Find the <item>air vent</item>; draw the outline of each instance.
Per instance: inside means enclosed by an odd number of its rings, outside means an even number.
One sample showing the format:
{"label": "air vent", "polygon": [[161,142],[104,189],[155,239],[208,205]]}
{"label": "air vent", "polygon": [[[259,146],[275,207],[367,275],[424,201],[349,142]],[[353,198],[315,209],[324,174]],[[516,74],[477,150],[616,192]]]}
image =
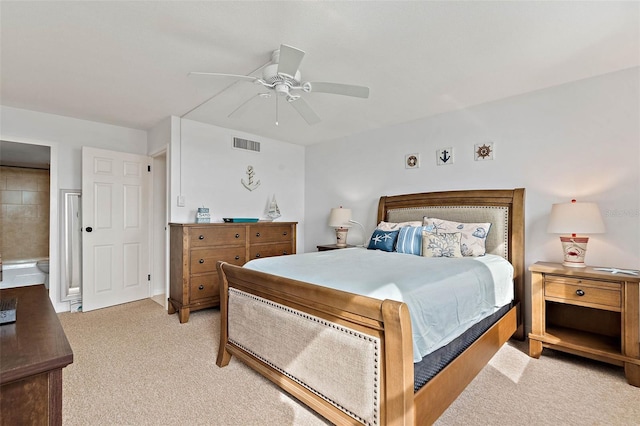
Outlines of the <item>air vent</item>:
{"label": "air vent", "polygon": [[233,140],[233,147],[238,149],[242,149],[251,151],[260,152],[260,142],[253,141],[245,139],[234,137]]}

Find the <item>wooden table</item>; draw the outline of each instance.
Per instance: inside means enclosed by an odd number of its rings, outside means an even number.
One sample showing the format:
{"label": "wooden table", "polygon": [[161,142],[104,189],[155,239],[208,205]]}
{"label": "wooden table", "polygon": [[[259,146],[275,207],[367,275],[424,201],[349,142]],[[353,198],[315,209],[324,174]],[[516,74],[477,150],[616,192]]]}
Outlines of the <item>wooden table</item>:
{"label": "wooden table", "polygon": [[16,322],[0,325],[0,425],[39,424],[62,425],[62,369],[73,362],[73,352],[43,284],[0,290],[0,299],[17,298]]}

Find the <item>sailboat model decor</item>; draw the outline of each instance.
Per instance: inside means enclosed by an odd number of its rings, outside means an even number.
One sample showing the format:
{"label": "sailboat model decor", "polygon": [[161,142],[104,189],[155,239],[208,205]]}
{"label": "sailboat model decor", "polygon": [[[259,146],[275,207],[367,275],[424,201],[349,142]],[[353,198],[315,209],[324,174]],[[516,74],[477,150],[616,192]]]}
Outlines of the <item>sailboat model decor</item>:
{"label": "sailboat model decor", "polygon": [[280,209],[279,208],[276,200],[275,195],[274,195],[272,200],[269,205],[268,211],[267,212],[267,216],[272,220],[274,220],[280,217],[281,217]]}

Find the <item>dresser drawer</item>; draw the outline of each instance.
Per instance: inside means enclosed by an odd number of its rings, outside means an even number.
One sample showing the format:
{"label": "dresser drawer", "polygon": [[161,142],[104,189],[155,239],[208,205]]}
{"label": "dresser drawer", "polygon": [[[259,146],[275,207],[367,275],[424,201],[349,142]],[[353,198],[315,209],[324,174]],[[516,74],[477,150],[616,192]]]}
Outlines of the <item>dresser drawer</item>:
{"label": "dresser drawer", "polygon": [[237,247],[220,248],[210,249],[195,249],[190,251],[190,270],[191,274],[195,274],[211,272],[216,272],[216,265],[218,261],[223,261],[241,266],[245,263],[245,246],[239,246]]}
{"label": "dresser drawer", "polygon": [[276,242],[288,242],[292,241],[292,227],[289,225],[284,225],[282,226],[277,226],[253,227],[250,231],[250,244],[254,244]]}
{"label": "dresser drawer", "polygon": [[190,280],[190,299],[192,303],[197,303],[198,300],[212,298],[219,298],[219,290],[218,277],[217,273],[204,274],[192,276]]}
{"label": "dresser drawer", "polygon": [[201,227],[196,227],[188,229],[190,242],[192,248],[199,247],[222,245],[229,245],[233,244],[244,245],[246,236],[246,228],[241,226],[224,226]]}
{"label": "dresser drawer", "polygon": [[269,257],[277,256],[286,255],[292,254],[292,246],[291,242],[287,243],[258,245],[250,247],[250,260],[253,259]]}
{"label": "dresser drawer", "polygon": [[566,277],[547,276],[545,280],[544,293],[545,299],[564,303],[601,308],[617,311],[621,310],[622,302],[621,286],[616,283]]}

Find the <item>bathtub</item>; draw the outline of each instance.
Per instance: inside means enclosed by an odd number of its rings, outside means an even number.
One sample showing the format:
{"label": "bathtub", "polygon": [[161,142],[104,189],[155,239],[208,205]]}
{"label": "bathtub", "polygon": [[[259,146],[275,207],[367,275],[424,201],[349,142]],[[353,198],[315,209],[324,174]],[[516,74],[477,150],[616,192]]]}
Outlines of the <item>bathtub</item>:
{"label": "bathtub", "polygon": [[36,264],[39,259],[28,259],[30,260],[7,261],[3,261],[2,266],[2,281],[0,281],[0,289],[46,283],[45,282],[45,274],[39,270]]}

